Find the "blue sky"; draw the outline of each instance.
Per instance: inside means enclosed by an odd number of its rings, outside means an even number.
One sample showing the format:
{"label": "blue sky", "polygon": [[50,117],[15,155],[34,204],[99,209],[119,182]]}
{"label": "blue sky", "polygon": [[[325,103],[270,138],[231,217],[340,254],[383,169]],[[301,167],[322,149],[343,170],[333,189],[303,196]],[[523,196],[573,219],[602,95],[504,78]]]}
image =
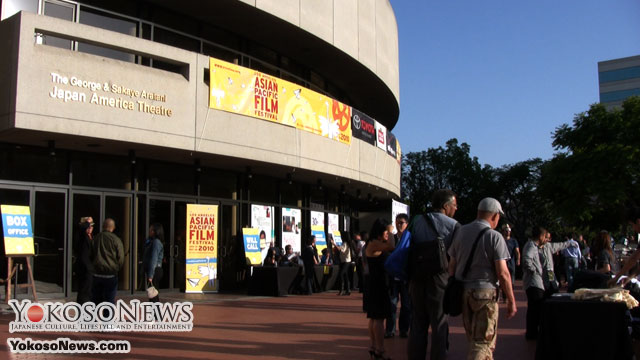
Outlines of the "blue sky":
{"label": "blue sky", "polygon": [[575,114],[588,110],[589,105],[599,101],[597,62],[640,54],[640,0],[623,0],[509,1],[485,0],[481,1],[391,0],[398,22],[400,58],[400,119],[393,132],[399,139],[403,152],[426,150],[431,147],[443,146],[448,139],[455,137],[471,146],[471,155],[478,157],[480,163],[497,167],[537,157],[548,160],[553,154],[551,134],[557,126],[572,121]]}

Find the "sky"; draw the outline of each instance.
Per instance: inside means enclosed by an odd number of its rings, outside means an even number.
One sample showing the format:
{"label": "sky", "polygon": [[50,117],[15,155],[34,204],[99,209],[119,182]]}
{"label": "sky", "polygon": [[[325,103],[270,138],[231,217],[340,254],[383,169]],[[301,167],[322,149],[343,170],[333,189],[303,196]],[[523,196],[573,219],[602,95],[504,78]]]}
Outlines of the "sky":
{"label": "sky", "polygon": [[398,23],[400,72],[400,118],[393,131],[400,143],[403,153],[418,151],[445,145],[446,141],[454,137],[471,145],[471,156],[477,156],[480,163],[498,167],[537,157],[547,160],[553,156],[552,134],[559,125],[572,122],[575,115],[588,110],[590,105],[599,101],[597,62],[640,54],[640,0],[538,0],[534,1],[462,0],[447,1],[435,0],[391,0]]}

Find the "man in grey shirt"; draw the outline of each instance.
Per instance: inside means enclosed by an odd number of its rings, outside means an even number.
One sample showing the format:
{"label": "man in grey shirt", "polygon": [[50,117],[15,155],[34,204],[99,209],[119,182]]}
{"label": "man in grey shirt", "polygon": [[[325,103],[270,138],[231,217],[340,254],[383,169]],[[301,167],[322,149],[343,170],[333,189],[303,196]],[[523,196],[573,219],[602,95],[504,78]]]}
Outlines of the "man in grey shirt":
{"label": "man in grey shirt", "polygon": [[[478,205],[477,219],[473,222],[461,227],[449,249],[450,260],[449,265],[449,275],[463,281],[465,289],[463,297],[463,322],[469,344],[469,352],[468,359],[493,359],[497,334],[498,308],[498,287],[500,287],[507,297],[507,319],[511,318],[517,313],[511,282],[511,278],[506,262],[510,257],[504,239],[500,233],[494,230],[497,226],[503,212],[500,203],[494,198],[485,198]],[[473,255],[469,272],[463,277],[464,268],[477,238],[478,244]],[[485,228],[489,228],[479,239],[478,236]]]}

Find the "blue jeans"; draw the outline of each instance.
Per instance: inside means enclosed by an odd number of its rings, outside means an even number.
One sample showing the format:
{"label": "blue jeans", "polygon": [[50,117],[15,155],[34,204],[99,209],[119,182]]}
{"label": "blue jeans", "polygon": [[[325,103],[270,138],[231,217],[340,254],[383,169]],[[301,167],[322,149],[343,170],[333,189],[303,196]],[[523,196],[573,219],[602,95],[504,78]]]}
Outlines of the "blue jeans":
{"label": "blue jeans", "polygon": [[567,281],[569,288],[571,288],[573,284],[574,274],[578,271],[579,267],[579,262],[577,258],[571,257],[565,257],[565,272]]}
{"label": "blue jeans", "polygon": [[115,305],[115,298],[117,291],[118,283],[118,279],[117,275],[113,275],[115,276],[109,278],[94,276],[92,286],[92,301],[97,305],[103,302],[109,302]]}
{"label": "blue jeans", "polygon": [[395,333],[397,314],[397,306],[399,299],[401,303],[399,326],[400,333],[407,333],[409,330],[411,318],[411,303],[408,292],[408,287],[405,282],[393,279],[390,279],[390,284],[389,288],[391,304],[391,316],[386,319],[386,327],[385,331],[387,334],[391,334]]}

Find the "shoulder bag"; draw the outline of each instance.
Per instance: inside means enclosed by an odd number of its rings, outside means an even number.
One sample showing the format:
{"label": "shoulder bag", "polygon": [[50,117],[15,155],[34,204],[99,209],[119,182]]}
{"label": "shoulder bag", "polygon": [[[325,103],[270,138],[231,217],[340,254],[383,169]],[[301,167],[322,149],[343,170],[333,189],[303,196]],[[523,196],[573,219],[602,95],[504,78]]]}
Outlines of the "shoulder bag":
{"label": "shoulder bag", "polygon": [[464,268],[462,275],[462,279],[458,280],[455,276],[450,276],[445,290],[443,304],[443,309],[444,313],[454,317],[462,314],[463,302],[464,285],[463,281],[470,268],[478,242],[483,235],[489,228],[487,227],[480,231],[474,243]]}

